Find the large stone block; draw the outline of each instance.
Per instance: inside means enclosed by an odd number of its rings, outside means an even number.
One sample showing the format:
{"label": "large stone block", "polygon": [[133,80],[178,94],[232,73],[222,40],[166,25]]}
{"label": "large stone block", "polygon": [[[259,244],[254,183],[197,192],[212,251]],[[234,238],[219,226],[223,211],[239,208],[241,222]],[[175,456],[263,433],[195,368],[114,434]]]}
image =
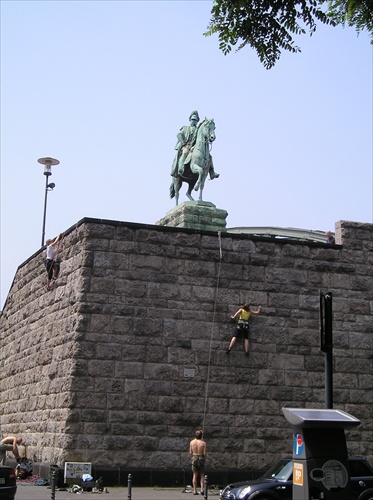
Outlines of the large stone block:
{"label": "large stone block", "polygon": [[226,219],[229,213],[225,210],[219,209],[213,204],[209,202],[197,201],[189,201],[181,204],[171,210],[155,224],[162,226],[168,226],[180,228],[186,228],[207,231],[226,231]]}

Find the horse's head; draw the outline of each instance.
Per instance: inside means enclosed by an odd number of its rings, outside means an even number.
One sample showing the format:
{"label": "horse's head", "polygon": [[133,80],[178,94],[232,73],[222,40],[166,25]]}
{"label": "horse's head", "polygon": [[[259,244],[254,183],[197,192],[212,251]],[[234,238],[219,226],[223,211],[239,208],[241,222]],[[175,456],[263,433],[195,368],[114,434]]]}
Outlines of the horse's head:
{"label": "horse's head", "polygon": [[209,119],[205,118],[201,124],[200,126],[200,130],[203,137],[205,141],[207,141],[211,143],[216,139],[215,130],[215,124],[214,119]]}

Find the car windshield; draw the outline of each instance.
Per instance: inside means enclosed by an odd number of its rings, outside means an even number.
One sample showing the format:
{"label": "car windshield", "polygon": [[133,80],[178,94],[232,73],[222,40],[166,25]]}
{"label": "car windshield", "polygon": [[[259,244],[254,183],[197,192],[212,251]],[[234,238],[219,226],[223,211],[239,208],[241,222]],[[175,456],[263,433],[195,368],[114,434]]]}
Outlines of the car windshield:
{"label": "car windshield", "polygon": [[285,459],[280,460],[265,473],[262,477],[266,479],[288,480],[292,473],[293,466],[293,462],[291,458]]}

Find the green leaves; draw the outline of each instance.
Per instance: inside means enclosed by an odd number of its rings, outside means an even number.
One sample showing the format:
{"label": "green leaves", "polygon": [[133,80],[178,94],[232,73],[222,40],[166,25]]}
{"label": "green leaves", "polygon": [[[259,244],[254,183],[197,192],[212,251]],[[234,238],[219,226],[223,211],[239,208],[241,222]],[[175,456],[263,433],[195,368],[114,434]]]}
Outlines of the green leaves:
{"label": "green leaves", "polygon": [[[248,45],[255,49],[260,60],[266,69],[272,68],[280,57],[282,49],[293,53],[300,52],[300,48],[295,44],[293,37],[308,33],[312,35],[317,27],[316,22],[332,25],[343,23],[353,24],[359,29],[367,28],[373,34],[373,4],[372,0],[310,0],[215,0],[211,12],[212,17],[204,36],[210,36],[217,33],[219,41],[219,48],[225,55],[232,51],[232,46],[238,45],[237,51]],[[329,10],[325,7],[329,4]]]}
{"label": "green leaves", "polygon": [[[328,16],[331,21],[337,24],[352,26],[355,26],[358,33],[365,29],[373,35],[373,2],[370,0],[331,0],[329,3]],[[373,45],[373,36],[372,38],[371,42]]]}

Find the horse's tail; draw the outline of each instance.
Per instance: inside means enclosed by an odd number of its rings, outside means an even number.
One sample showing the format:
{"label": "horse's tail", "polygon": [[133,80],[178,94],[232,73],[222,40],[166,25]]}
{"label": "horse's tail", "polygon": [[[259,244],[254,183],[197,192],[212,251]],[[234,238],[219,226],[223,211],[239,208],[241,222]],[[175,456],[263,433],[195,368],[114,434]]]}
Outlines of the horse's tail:
{"label": "horse's tail", "polygon": [[175,189],[173,181],[170,186],[170,187],[169,191],[170,195],[171,200],[174,196],[175,198]]}

